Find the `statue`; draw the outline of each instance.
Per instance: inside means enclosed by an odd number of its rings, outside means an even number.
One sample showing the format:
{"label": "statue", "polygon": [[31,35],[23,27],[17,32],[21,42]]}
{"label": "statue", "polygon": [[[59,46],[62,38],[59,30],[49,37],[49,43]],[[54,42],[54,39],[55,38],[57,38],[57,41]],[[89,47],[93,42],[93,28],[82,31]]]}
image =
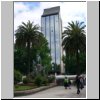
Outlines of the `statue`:
{"label": "statue", "polygon": [[41,59],[38,53],[37,55],[37,63],[39,64]]}
{"label": "statue", "polygon": [[37,71],[40,72],[42,71],[41,58],[38,53],[37,56]]}

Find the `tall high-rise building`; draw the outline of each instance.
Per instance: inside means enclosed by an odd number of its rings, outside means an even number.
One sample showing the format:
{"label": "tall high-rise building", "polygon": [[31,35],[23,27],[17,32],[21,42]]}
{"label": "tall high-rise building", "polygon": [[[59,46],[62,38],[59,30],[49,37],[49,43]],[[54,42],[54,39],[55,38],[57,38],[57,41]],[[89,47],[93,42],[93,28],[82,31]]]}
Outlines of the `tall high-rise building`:
{"label": "tall high-rise building", "polygon": [[61,41],[62,35],[61,37],[62,29],[62,23],[60,13],[60,6],[56,6],[58,7],[47,8],[49,9],[44,9],[43,15],[41,17],[41,30],[42,32],[45,36],[48,41],[50,50],[51,52],[52,63],[59,64],[60,64],[61,68],[61,73],[64,73],[64,70],[62,60],[62,45],[61,47],[62,39]]}

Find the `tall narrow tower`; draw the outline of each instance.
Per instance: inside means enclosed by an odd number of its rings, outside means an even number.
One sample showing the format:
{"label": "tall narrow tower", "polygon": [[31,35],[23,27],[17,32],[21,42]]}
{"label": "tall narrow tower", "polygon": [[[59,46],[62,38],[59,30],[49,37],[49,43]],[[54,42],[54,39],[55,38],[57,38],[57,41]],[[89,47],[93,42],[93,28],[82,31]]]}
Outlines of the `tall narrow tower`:
{"label": "tall narrow tower", "polygon": [[64,73],[64,70],[62,60],[62,44],[61,46],[62,40],[62,34],[61,36],[62,30],[62,23],[60,13],[60,6],[56,6],[58,7],[47,8],[49,9],[44,9],[43,15],[41,17],[41,30],[42,32],[45,36],[48,41],[50,50],[51,51],[51,55],[52,61],[51,63],[60,64],[61,68],[61,73]]}

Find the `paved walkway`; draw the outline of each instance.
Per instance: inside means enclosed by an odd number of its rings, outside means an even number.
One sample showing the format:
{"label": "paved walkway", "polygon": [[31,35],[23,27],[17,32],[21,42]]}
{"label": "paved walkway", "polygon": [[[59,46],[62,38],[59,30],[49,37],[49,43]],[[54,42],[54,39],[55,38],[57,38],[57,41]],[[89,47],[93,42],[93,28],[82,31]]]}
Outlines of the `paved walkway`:
{"label": "paved walkway", "polygon": [[[58,86],[53,88],[52,88],[42,91],[39,92],[31,95],[23,96],[18,97],[21,98],[86,98],[86,89],[85,87],[82,91],[81,89],[81,93],[79,94],[80,95],[76,94],[76,87],[71,87],[71,89],[64,89],[64,87],[62,86]],[[18,98],[17,96],[16,98]]]}

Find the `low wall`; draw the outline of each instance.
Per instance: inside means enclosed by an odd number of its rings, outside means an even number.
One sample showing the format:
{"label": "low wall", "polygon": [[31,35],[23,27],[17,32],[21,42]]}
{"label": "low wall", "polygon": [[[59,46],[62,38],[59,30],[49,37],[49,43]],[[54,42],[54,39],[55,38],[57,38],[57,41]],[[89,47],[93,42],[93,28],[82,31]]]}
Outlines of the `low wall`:
{"label": "low wall", "polygon": [[22,96],[32,94],[46,89],[51,88],[56,86],[56,84],[54,83],[52,84],[51,84],[48,86],[44,86],[37,88],[29,90],[21,91],[14,91],[14,95],[15,97],[18,96]]}
{"label": "low wall", "polygon": [[64,78],[66,77],[70,79],[73,85],[73,81],[75,80],[76,76],[77,75],[57,75],[56,77],[55,75],[57,85],[62,86],[64,85]]}

